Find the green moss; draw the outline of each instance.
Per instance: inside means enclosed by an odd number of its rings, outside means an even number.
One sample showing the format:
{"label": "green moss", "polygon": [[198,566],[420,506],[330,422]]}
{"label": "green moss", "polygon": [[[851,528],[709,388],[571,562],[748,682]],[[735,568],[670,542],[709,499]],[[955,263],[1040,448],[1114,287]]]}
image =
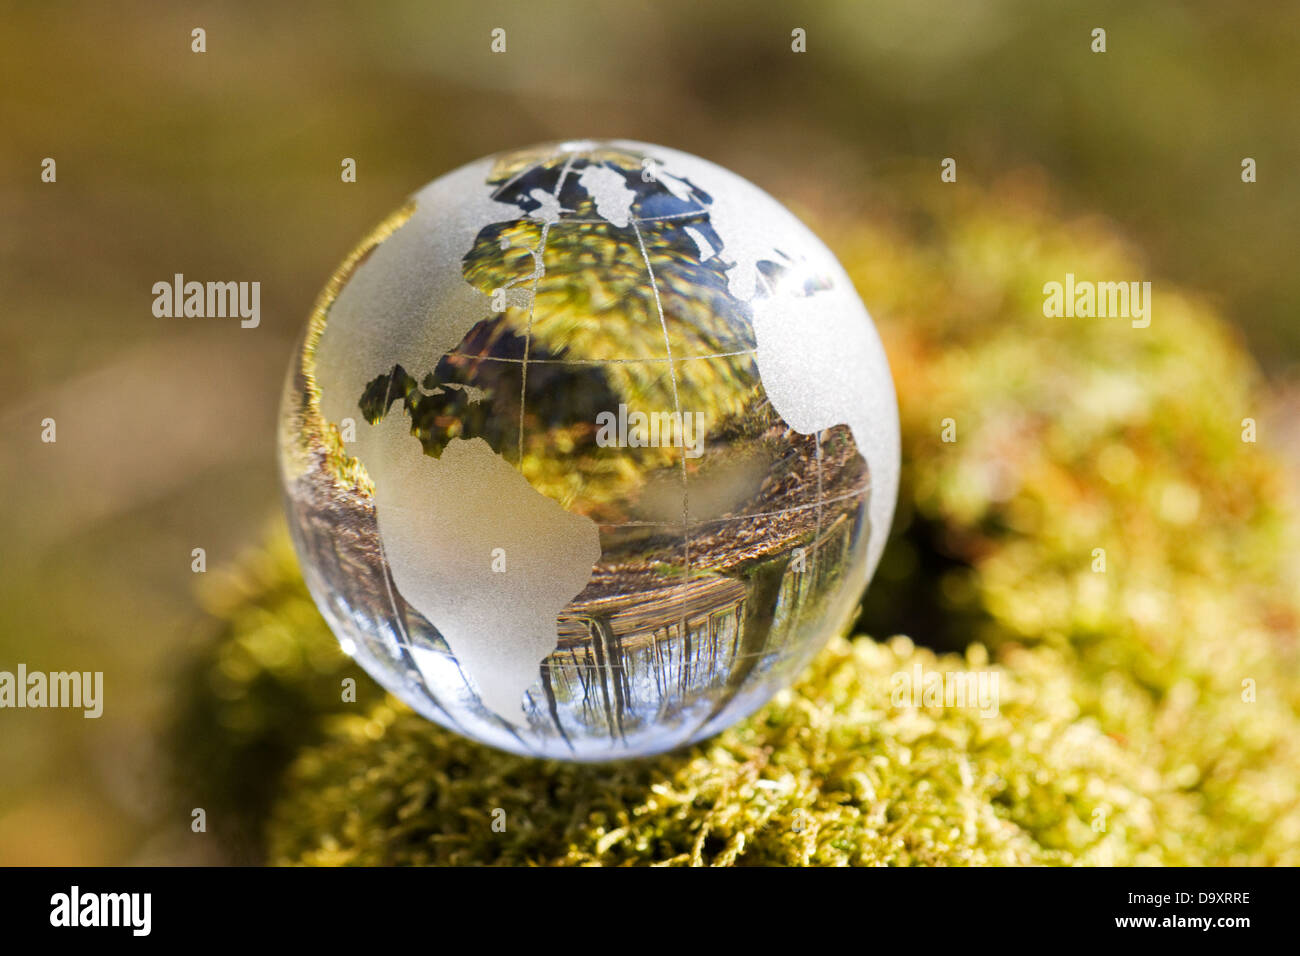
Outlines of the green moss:
{"label": "green moss", "polygon": [[[215,576],[202,596],[213,623],[200,651],[187,664],[177,683],[177,716],[169,734],[173,774],[172,793],[188,820],[190,807],[205,808],[210,832],[219,836],[225,853],[236,862],[261,860],[264,823],[285,766],[301,748],[325,737],[324,715],[379,701],[384,692],[340,651],[304,586],[286,535],[274,534],[268,546]],[[343,680],[353,680],[358,703],[343,702]]]}
{"label": "green moss", "polygon": [[[226,623],[187,704],[193,783],[267,828],[261,850],[280,863],[854,863],[1268,864],[1300,862],[1300,667],[1297,525],[1284,472],[1268,451],[1261,386],[1252,364],[1211,308],[1155,277],[1151,327],[1135,330],[1126,319],[1053,319],[1042,316],[1042,285],[1072,272],[1081,279],[1151,279],[1137,254],[1096,221],[1063,221],[1035,197],[916,187],[893,194],[934,197],[903,209],[885,204],[833,241],[881,326],[899,389],[904,441],[904,478],[897,531],[866,604],[864,628],[957,651],[940,657],[907,639],[835,641],[797,685],[752,718],[694,749],[653,760],[598,768],[538,762],[488,751],[429,724],[371,690],[370,703],[340,704],[336,687],[343,664],[282,548],[260,559],[278,569],[249,584],[220,610]],[[1000,677],[1000,712],[991,718],[971,709],[894,706],[890,680],[919,663],[927,670],[989,668]],[[265,800],[229,788],[249,773],[267,781]],[[1241,441],[1242,418],[1262,419],[1259,444]],[[942,420],[952,418],[958,441],[941,441]],[[1105,549],[1105,573],[1094,570],[1095,549]],[[505,831],[492,829],[496,809],[505,812]]]}
{"label": "green moss", "polygon": [[[861,231],[848,241],[850,267],[867,301],[892,318],[886,329],[902,407],[906,471],[903,512],[919,519],[906,545],[945,571],[927,583],[945,616],[994,649],[1022,643],[1059,647],[1078,679],[1073,698],[1100,725],[1194,802],[1201,831],[1168,833],[1168,839],[1195,839],[1204,858],[1224,863],[1294,860],[1300,836],[1300,721],[1296,515],[1285,472],[1269,451],[1265,426],[1259,443],[1242,442],[1243,418],[1262,419],[1266,405],[1252,361],[1206,304],[1155,277],[1151,327],[1134,329],[1126,318],[1044,318],[1042,285],[1072,272],[1082,279],[1140,279],[1150,276],[1137,254],[1095,221],[1061,221],[1038,206],[1005,196],[998,211],[977,195],[963,193],[934,220],[942,225],[929,247]],[[941,442],[940,421],[957,422],[958,442]],[[1094,548],[1105,551],[1105,573],[1094,571]],[[900,273],[929,280],[900,285],[889,280]]]}
{"label": "green moss", "polygon": [[[1188,823],[1189,800],[1162,792],[1163,781],[1073,704],[1072,678],[1054,650],[1019,651],[999,674],[1000,713],[988,718],[975,709],[892,707],[891,675],[919,663],[928,671],[986,667],[981,649],[940,659],[903,637],[887,643],[835,641],[801,682],[754,717],[687,752],[605,768],[505,756],[444,732],[390,703],[339,721],[331,741],[297,760],[271,824],[272,860],[308,864],[458,863],[615,864],[633,863],[843,865],[1185,862],[1189,853],[1162,845],[1162,833]],[[491,826],[497,809],[504,811],[504,833]]]}

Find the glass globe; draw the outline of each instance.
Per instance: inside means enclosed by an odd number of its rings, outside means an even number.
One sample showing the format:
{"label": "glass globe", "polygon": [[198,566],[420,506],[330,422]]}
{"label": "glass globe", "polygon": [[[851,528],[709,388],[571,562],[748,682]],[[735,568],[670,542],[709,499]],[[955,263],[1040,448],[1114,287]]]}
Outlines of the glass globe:
{"label": "glass globe", "polygon": [[674,150],[639,143],[582,141],[538,146],[481,159],[431,182],[389,217],[344,261],[319,298],[288,374],[280,421],[280,460],[291,531],[310,591],[345,649],[384,687],[430,720],[505,751],[564,759],[605,760],[662,752],[711,735],[756,709],[792,680],[834,631],[847,626],[883,547],[898,489],[898,416],[889,369],[871,320],[837,261],[807,228],[766,193],[726,169]]}

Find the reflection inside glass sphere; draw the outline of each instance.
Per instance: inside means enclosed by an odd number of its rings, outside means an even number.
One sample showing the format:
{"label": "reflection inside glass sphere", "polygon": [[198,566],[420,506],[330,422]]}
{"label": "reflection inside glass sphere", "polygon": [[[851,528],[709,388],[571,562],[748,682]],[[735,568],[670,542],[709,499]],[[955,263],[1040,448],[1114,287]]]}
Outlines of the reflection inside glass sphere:
{"label": "reflection inside glass sphere", "polygon": [[887,367],[869,319],[835,259],[793,216],[745,180],[686,154],[641,144],[581,142],[524,150],[480,161],[430,184],[362,243],[323,291],[287,381],[281,420],[281,458],[291,527],[310,589],[334,630],[374,678],[426,717],[490,744],[523,753],[594,761],[656,752],[707,736],[752,711],[788,682],[853,611],[886,533],[897,482],[897,414]]}

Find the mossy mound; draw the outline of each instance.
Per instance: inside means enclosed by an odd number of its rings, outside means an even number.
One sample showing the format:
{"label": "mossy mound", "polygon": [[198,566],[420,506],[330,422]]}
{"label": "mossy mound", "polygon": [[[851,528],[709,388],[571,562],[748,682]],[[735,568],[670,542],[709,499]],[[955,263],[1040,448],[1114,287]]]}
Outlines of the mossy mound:
{"label": "mossy mound", "polygon": [[[901,542],[931,567],[937,554],[946,570],[934,578],[911,576],[938,605],[951,644],[954,625],[994,649],[1021,644],[1056,646],[1078,679],[1073,695],[1081,710],[1175,790],[1194,799],[1196,828],[1164,835],[1195,843],[1199,860],[1227,863],[1296,861],[1300,839],[1300,641],[1294,480],[1269,451],[1262,385],[1249,357],[1207,303],[1156,278],[1149,327],[1137,329],[1128,318],[1045,318],[1042,285],[1072,273],[1082,280],[1136,280],[1149,275],[1139,256],[1100,221],[1054,217],[1038,197],[1007,190],[993,204],[975,193],[956,193],[928,223],[932,240],[919,244],[864,230],[846,238],[847,261],[865,298],[892,317],[886,328],[902,408],[905,470],[903,507],[915,524]],[[958,441],[942,442],[941,421],[956,422]]]}
{"label": "mossy mound", "polygon": [[[191,786],[267,837],[249,850],[280,863],[1276,864],[1300,862],[1300,599],[1294,560],[1300,540],[1283,470],[1260,441],[1243,442],[1243,419],[1261,417],[1263,400],[1254,366],[1210,307],[1156,279],[1149,328],[1121,318],[1044,318],[1042,285],[1071,273],[1084,280],[1148,279],[1141,261],[1103,222],[1061,220],[1022,178],[992,195],[926,184],[890,194],[920,197],[905,208],[880,200],[833,242],[880,324],[897,381],[903,425],[904,477],[897,530],[866,603],[862,625],[873,634],[910,633],[913,639],[835,641],[799,683],[750,719],[698,747],[652,760],[596,768],[526,760],[486,750],[435,727],[374,692],[357,704],[338,701],[341,675],[355,674],[312,609],[281,543],[259,561],[271,568],[224,600],[225,628],[188,701]],[[893,680],[919,663],[925,671],[986,670],[1000,680],[997,716],[968,707],[909,707],[890,698]],[[241,773],[269,781],[264,801],[229,793]]]}
{"label": "mossy mound", "polygon": [[[188,818],[191,807],[203,807],[228,862],[249,863],[264,859],[263,839],[266,817],[279,791],[280,779],[287,764],[303,747],[321,741],[327,733],[323,717],[331,711],[370,705],[382,699],[385,692],[340,651],[305,587],[286,533],[273,533],[268,544],[229,568],[213,572],[201,598],[211,617],[210,633],[177,681],[178,714],[168,734],[176,812]],[[343,704],[342,681],[353,679],[358,703]]]}
{"label": "mossy mound", "polygon": [[1053,650],[1019,651],[999,674],[1000,713],[990,719],[974,709],[892,707],[890,676],[919,662],[925,671],[982,668],[988,665],[980,648],[941,658],[901,637],[887,643],[835,640],[801,681],[754,717],[683,753],[600,768],[502,755],[435,728],[408,712],[383,703],[364,716],[340,718],[332,740],[296,761],[271,824],[270,854],[275,862],[317,864],[751,864],[814,865],[1100,863],[1183,862],[1191,858],[1183,847],[1163,845],[1162,834],[1188,826],[1191,802],[1162,792],[1163,781],[1078,711],[1071,676]]}

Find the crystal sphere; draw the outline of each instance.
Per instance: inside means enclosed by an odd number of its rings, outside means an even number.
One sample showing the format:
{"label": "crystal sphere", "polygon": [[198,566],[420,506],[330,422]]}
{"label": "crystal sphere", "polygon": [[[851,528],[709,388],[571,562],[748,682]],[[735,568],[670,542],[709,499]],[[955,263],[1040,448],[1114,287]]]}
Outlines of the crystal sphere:
{"label": "crystal sphere", "polygon": [[385,688],[431,721],[498,748],[530,755],[596,761],[657,753],[709,736],[753,711],[794,678],[831,635],[849,624],[882,549],[896,499],[899,464],[898,414],[888,365],[870,318],[837,260],[798,219],[756,186],[717,165],[672,149],[626,141],[576,141],[517,150],[478,160],[431,182],[377,227],[345,260],[320,295],[289,370],[280,417],[280,459],[289,523],[308,587],[345,650]]}

